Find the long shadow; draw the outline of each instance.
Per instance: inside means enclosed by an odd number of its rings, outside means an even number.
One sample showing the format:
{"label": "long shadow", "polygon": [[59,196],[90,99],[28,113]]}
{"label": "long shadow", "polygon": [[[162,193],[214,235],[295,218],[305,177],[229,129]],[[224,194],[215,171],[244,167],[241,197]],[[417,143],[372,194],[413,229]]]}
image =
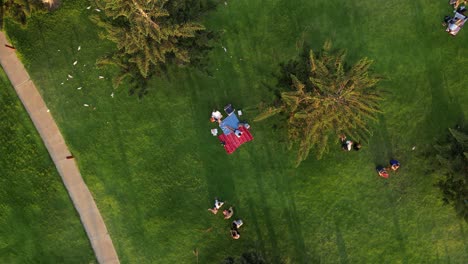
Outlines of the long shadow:
{"label": "long shadow", "polygon": [[460,227],[460,231],[464,247],[465,251],[465,253],[464,251],[466,257],[464,258],[467,259],[468,259],[468,237],[465,233],[464,227],[462,223],[460,221],[459,225]]}
{"label": "long shadow", "polygon": [[[277,237],[273,222],[272,221],[272,217],[271,212],[268,207],[263,206],[262,208],[264,216],[263,220],[267,230],[268,241],[270,242],[272,249],[271,256],[272,254],[272,260],[276,262],[274,263],[279,263],[278,261],[280,256],[277,255],[279,251],[278,250],[278,246]],[[263,180],[262,173],[258,172],[256,179],[257,189],[257,193],[260,197],[261,202],[262,201],[266,201],[267,199],[264,187],[262,181]]]}
{"label": "long shadow", "polygon": [[392,146],[391,141],[386,123],[386,119],[384,115],[379,115],[379,125],[374,129],[374,133],[369,143],[371,153],[374,158],[375,165],[381,165],[386,166],[389,160],[394,155]]}
{"label": "long shadow", "polygon": [[345,264],[349,263],[348,258],[348,256],[346,248],[346,244],[341,231],[339,227],[339,223],[335,221],[336,242],[337,245],[340,258],[340,262],[343,264]]}
{"label": "long shadow", "polygon": [[256,235],[257,235],[257,239],[256,243],[261,252],[265,252],[265,244],[264,240],[263,235],[259,227],[260,227],[258,220],[257,214],[255,209],[259,207],[258,206],[253,200],[250,196],[247,200],[247,203],[250,217],[249,220],[252,224],[252,225],[255,229]]}
{"label": "long shadow", "polygon": [[[283,210],[283,214],[287,222],[290,236],[294,245],[295,256],[297,259],[298,263],[308,263],[310,262],[305,245],[300,222],[298,218],[293,194],[292,194],[290,186],[290,179],[294,176],[289,173],[285,173],[273,178],[276,190],[282,201],[285,201],[286,206]],[[277,160],[278,155],[274,155],[270,152],[267,152],[266,160],[270,162],[272,167],[271,169],[275,171],[282,171],[286,172],[285,161]],[[275,233],[269,229],[269,233],[272,243],[273,252],[277,252],[277,238]],[[262,179],[258,176],[257,181],[257,186],[262,199],[264,199],[265,195]],[[266,225],[271,227],[270,209],[264,207],[264,211],[266,219]],[[262,171],[258,171],[257,175],[262,175]]]}
{"label": "long shadow", "polygon": [[397,209],[397,203],[394,192],[389,189],[388,192],[387,196],[392,207],[393,217],[394,229],[395,237],[397,240],[399,244],[400,251],[402,255],[402,263],[408,263],[408,259],[406,246],[405,242],[405,237],[401,230]]}
{"label": "long shadow", "polygon": [[425,126],[430,128],[431,133],[427,133],[426,139],[430,141],[445,131],[448,127],[452,127],[457,122],[463,120],[464,116],[462,106],[456,97],[450,98],[448,86],[445,76],[442,69],[436,67],[442,63],[434,60],[426,61],[427,69],[427,73],[432,99],[431,109],[425,120]]}

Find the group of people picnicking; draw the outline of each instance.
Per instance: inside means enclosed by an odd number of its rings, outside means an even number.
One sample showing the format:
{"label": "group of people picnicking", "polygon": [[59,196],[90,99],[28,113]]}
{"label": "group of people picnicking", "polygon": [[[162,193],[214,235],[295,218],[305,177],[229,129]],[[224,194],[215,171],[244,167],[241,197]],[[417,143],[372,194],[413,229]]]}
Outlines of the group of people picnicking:
{"label": "group of people picnicking", "polygon": [[464,5],[461,5],[462,3],[465,4],[468,2],[465,0],[450,0],[449,4],[453,6],[454,8],[454,13],[453,17],[448,15],[444,17],[443,27],[444,26],[446,26],[446,32],[454,36],[458,34],[458,33],[464,25],[467,20],[468,20],[468,16],[464,15],[467,9]]}
{"label": "group of people picnicking", "polygon": [[[243,132],[239,128],[244,127],[247,129],[251,128],[249,127],[251,126],[247,123],[238,122],[237,127],[232,127],[226,124],[223,125],[225,128],[233,132],[238,138],[242,136]],[[222,120],[223,116],[220,111],[216,110],[213,110],[210,120],[213,123],[217,122],[221,128],[222,125]],[[210,130],[213,136],[217,136],[219,130],[215,128]],[[239,114],[243,113],[239,109]],[[225,142],[221,142],[223,146],[223,144]]]}
{"label": "group of people picnicking", "polygon": [[[243,224],[243,222],[241,219],[237,219],[232,222],[230,232],[231,237],[236,240],[240,238],[240,234],[239,229]],[[216,215],[221,208],[224,204],[224,202],[219,200],[217,199],[219,198],[215,198],[215,202],[213,208],[209,208],[208,211],[209,211]],[[229,219],[234,215],[234,211],[232,206],[231,206],[227,209],[223,210],[223,213],[224,219],[228,220]]]}
{"label": "group of people picnicking", "polygon": [[391,171],[396,172],[400,167],[400,162],[394,159],[391,159],[389,162],[389,166],[387,167],[385,167],[381,165],[377,166],[376,169],[380,177],[387,178],[389,177],[389,175],[388,171]]}
{"label": "group of people picnicking", "polygon": [[[383,166],[379,164],[376,168],[376,169],[380,177],[387,178],[389,177],[389,175],[388,171],[391,171],[396,172],[400,167],[400,162],[394,159],[390,159],[388,168]],[[340,137],[342,151],[349,151],[353,150],[358,151],[360,150],[362,146],[361,143],[348,139],[345,134],[341,134]]]}

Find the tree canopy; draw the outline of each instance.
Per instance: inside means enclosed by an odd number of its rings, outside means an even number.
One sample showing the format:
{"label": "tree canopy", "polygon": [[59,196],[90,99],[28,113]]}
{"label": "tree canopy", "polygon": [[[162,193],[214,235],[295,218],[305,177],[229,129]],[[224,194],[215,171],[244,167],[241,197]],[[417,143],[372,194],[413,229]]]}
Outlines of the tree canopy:
{"label": "tree canopy", "polygon": [[27,19],[33,12],[38,11],[45,10],[46,6],[43,0],[0,0],[1,8],[0,19],[1,27],[3,27],[3,18],[6,16],[11,18],[15,21],[25,26]]}
{"label": "tree canopy", "polygon": [[381,78],[368,73],[372,61],[366,58],[361,59],[350,67],[346,67],[344,51],[331,52],[331,42],[326,42],[319,53],[310,50],[308,56],[304,56],[300,61],[293,61],[286,65],[283,70],[289,89],[281,91],[279,101],[275,104],[265,109],[261,114],[256,117],[255,121],[260,121],[280,113],[286,115],[288,128],[289,147],[298,146],[296,164],[298,165],[307,158],[311,149],[315,151],[317,158],[321,158],[327,150],[330,137],[333,138],[342,132],[357,140],[364,140],[370,133],[368,126],[368,120],[376,120],[376,115],[380,113],[379,104],[382,98],[375,86]]}
{"label": "tree canopy", "polygon": [[208,33],[202,24],[195,22],[196,17],[202,12],[212,7],[208,4],[202,4],[198,1],[192,1],[194,5],[191,12],[187,11],[188,7],[179,3],[185,1],[175,0],[96,0],[97,7],[105,14],[101,16],[96,15],[92,18],[98,25],[105,29],[101,36],[110,40],[117,45],[117,51],[97,61],[99,65],[113,64],[119,66],[121,72],[114,80],[114,87],[119,86],[122,81],[129,77],[131,82],[138,89],[142,88],[145,79],[156,73],[161,71],[169,61],[179,65],[185,65],[191,63],[191,57],[197,49],[206,49],[208,40],[194,43],[194,39],[206,37]]}
{"label": "tree canopy", "polygon": [[435,146],[437,153],[436,158],[439,165],[435,171],[443,177],[438,181],[437,185],[442,192],[444,203],[453,205],[453,206],[457,214],[466,221],[468,221],[468,134],[462,130],[456,129],[449,129],[449,136],[446,141]]}

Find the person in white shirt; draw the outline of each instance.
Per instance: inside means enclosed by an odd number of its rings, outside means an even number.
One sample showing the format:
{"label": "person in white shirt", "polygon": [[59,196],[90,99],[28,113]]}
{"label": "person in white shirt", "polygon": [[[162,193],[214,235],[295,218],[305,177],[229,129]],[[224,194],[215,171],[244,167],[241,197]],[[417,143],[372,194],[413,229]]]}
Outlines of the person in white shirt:
{"label": "person in white shirt", "polygon": [[213,208],[211,208],[207,209],[213,213],[213,214],[217,214],[218,210],[223,206],[224,202],[220,201],[216,198],[215,199],[215,203]]}

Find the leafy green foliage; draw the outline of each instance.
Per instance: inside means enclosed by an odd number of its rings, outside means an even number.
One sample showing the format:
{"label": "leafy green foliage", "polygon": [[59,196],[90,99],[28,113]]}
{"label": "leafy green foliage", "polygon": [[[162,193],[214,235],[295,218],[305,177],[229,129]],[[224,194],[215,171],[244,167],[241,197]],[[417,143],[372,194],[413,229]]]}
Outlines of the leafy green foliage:
{"label": "leafy green foliage", "polygon": [[190,1],[199,3],[191,10],[189,5],[181,5],[186,1],[153,0],[149,1],[143,0],[100,0],[96,2],[98,8],[104,11],[103,17],[95,15],[91,18],[96,24],[105,29],[101,36],[110,40],[117,45],[117,51],[99,60],[98,65],[112,64],[120,67],[120,74],[114,78],[114,87],[118,87],[125,79],[129,79],[131,93],[138,91],[140,96],[146,93],[146,82],[149,77],[165,70],[165,65],[170,62],[179,65],[186,65],[192,63],[192,58],[195,63],[199,62],[205,51],[210,49],[210,41],[213,35],[205,30],[203,25],[195,21],[202,12],[210,9],[212,5],[198,1]]}
{"label": "leafy green foliage", "polygon": [[23,25],[25,25],[27,21],[27,17],[29,17],[33,12],[45,10],[46,6],[42,0],[0,0],[1,6],[1,11],[0,15],[1,15],[0,19],[1,27],[3,27],[3,16],[7,16],[11,18],[15,21]]}
{"label": "leafy green foliage", "polygon": [[[363,0],[358,3],[334,0],[304,1],[299,6],[296,1],[258,0],[229,1],[206,19],[206,26],[224,32],[223,44],[228,50],[216,49],[211,52],[215,78],[203,75],[192,69],[182,70],[172,67],[168,70],[171,79],[151,78],[150,87],[156,87],[141,101],[126,95],[126,90],[116,90],[114,99],[109,96],[113,89],[107,79],[98,80],[92,62],[113,48],[97,40],[96,29],[88,18],[88,0],[64,1],[58,12],[31,18],[25,29],[9,22],[8,33],[24,60],[32,78],[36,82],[78,161],[84,177],[97,202],[122,263],[197,263],[192,249],[199,249],[199,263],[220,263],[227,255],[236,257],[254,247],[267,255],[283,256],[287,263],[433,263],[439,262],[466,263],[466,223],[457,217],[451,207],[441,205],[439,190],[433,187],[434,180],[423,173],[422,159],[413,154],[424,151],[429,141],[459,117],[456,108],[448,107],[467,100],[466,85],[468,75],[459,73],[467,61],[463,54],[467,45],[462,41],[448,41],[444,33],[423,34],[443,3],[424,5],[425,12],[416,12],[411,16],[422,23],[415,23],[407,17],[415,2]],[[241,147],[234,155],[227,155],[214,137],[209,134],[207,117],[215,104],[222,107],[228,100],[237,106],[254,105],[273,93],[260,87],[277,83],[270,73],[277,71],[279,62],[290,60],[298,51],[291,45],[303,34],[305,41],[322,42],[322,37],[332,33],[336,42],[357,54],[370,54],[379,60],[371,67],[390,78],[378,86],[392,91],[383,104],[385,112],[368,145],[357,155],[335,151],[319,161],[309,159],[294,170],[284,162],[291,156],[280,143],[282,134],[261,123],[253,124],[254,142]],[[229,222],[206,211],[216,195],[236,206],[236,214],[245,221],[239,242],[229,238]],[[385,185],[374,171],[374,159],[381,153],[397,153],[404,167]],[[90,69],[76,72],[73,80],[60,85],[69,72],[78,45],[82,46],[78,59]],[[88,101],[98,106],[95,111],[83,106]],[[243,118],[252,119],[252,112],[245,110]],[[76,90],[78,82],[85,84],[82,90]],[[464,112],[468,113],[467,104],[460,104]],[[409,151],[413,145],[417,145],[416,151]]]}
{"label": "leafy green foliage", "polygon": [[379,109],[379,103],[382,99],[375,87],[380,78],[369,74],[369,68],[372,61],[364,57],[348,69],[345,64],[345,51],[339,51],[331,54],[331,43],[326,41],[321,52],[317,54],[310,50],[307,58],[302,58],[300,62],[292,61],[284,68],[285,78],[291,89],[280,93],[280,103],[274,107],[269,107],[256,117],[255,121],[263,120],[279,113],[287,114],[288,131],[290,147],[297,145],[298,151],[296,166],[306,159],[311,149],[315,150],[317,158],[321,158],[326,151],[329,140],[334,134],[345,133],[356,139],[363,140],[370,132],[368,125],[368,120],[376,120],[376,114],[381,113]]}
{"label": "leafy green foliage", "polygon": [[437,184],[443,195],[443,201],[447,204],[452,204],[457,214],[466,221],[468,221],[468,134],[462,130],[454,129],[449,129],[450,134],[447,141],[435,146],[437,153],[436,158],[439,166],[436,171],[444,177]]}

